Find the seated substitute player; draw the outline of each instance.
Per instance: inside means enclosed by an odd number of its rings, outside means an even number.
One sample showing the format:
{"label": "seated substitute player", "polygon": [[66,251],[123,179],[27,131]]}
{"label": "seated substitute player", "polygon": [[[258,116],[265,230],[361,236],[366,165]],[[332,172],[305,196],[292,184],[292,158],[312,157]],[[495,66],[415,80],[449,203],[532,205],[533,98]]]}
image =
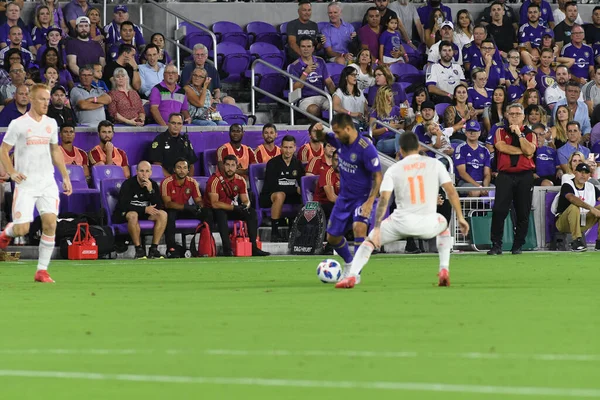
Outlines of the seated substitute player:
{"label": "seated substitute player", "polygon": [[222,241],[224,256],[233,256],[229,235],[228,220],[240,220],[246,222],[248,229],[248,234],[252,247],[252,256],[267,256],[271,254],[263,251],[257,247],[256,242],[258,228],[258,224],[256,212],[250,205],[246,182],[244,178],[236,173],[238,166],[238,160],[234,155],[230,154],[225,156],[223,162],[223,173],[218,170],[210,177],[207,183],[204,199],[204,204],[208,207],[212,209],[214,219]]}
{"label": "seated substitute player", "polygon": [[244,130],[241,124],[234,123],[229,128],[229,133],[230,141],[224,144],[217,149],[217,157],[218,169],[224,174],[223,163],[224,165],[224,157],[228,155],[234,155],[238,161],[238,168],[236,173],[246,178],[248,175],[248,169],[250,164],[256,164],[256,158],[255,154],[251,148],[241,143],[244,135]]}
{"label": "seated substitute player", "polygon": [[59,147],[63,154],[65,165],[78,165],[83,167],[85,177],[89,184],[90,176],[87,153],[83,150],[73,145],[75,137],[75,125],[70,123],[66,123],[60,127],[60,132],[61,144]]}
{"label": "seated substitute player", "polygon": [[278,228],[283,224],[283,219],[281,219],[281,212],[284,204],[302,204],[300,180],[304,174],[304,168],[301,162],[295,157],[296,147],[296,141],[294,136],[286,135],[282,140],[282,154],[269,160],[266,166],[264,184],[259,199],[260,207],[264,208],[271,207],[271,217],[272,221],[271,230],[271,241],[277,242],[285,240],[280,236]]}
{"label": "seated substitute player", "polygon": [[[600,221],[600,211],[599,206],[595,206],[596,202],[600,200],[600,190],[588,181],[590,176],[591,170],[590,166],[585,163],[579,163],[575,169],[575,177],[562,185],[557,206],[557,215],[556,226],[559,232],[567,233],[571,233],[573,240],[571,244],[572,251],[578,252],[582,252],[587,250],[584,233]],[[600,251],[600,240],[597,239],[595,249]]]}
{"label": "seated substitute player", "polygon": [[[435,237],[439,254],[439,286],[449,286],[449,264],[452,239],[446,218],[442,215],[436,212],[440,186],[444,189],[452,206],[456,213],[460,229],[464,236],[468,234],[469,226],[463,215],[458,195],[445,166],[436,159],[418,154],[419,146],[417,135],[407,132],[400,136],[400,148],[403,158],[387,170],[381,186],[379,202],[377,207],[374,228],[356,253],[348,276],[336,284],[336,288],[353,288],[357,282],[359,274],[368,261],[374,249],[391,242],[410,237],[429,239]],[[389,217],[383,220],[393,191],[397,207]]]}
{"label": "seated substitute player", "polygon": [[317,137],[322,141],[326,141],[336,147],[339,158],[340,182],[340,191],[328,222],[327,231],[327,241],[338,253],[344,260],[343,277],[345,278],[349,272],[352,260],[348,244],[344,236],[351,226],[354,235],[356,250],[363,242],[368,230],[372,208],[382,180],[381,166],[377,151],[372,143],[359,135],[351,117],[346,114],[336,114],[332,121],[333,132],[325,133],[322,124],[318,123],[315,127],[317,131]]}
{"label": "seated substitute player", "polygon": [[[59,201],[58,188],[54,178],[54,164],[59,170],[62,176],[64,193],[69,196],[72,191],[71,183],[58,143],[58,128],[55,120],[46,116],[50,97],[50,90],[46,85],[37,84],[32,87],[30,94],[31,108],[26,114],[10,123],[0,149],[0,160],[7,173],[16,184],[13,202],[13,220],[0,235],[0,249],[4,249],[9,245],[11,238],[26,235],[33,220],[34,206],[38,209],[42,222],[42,234],[39,246],[39,253],[37,269],[34,280],[43,283],[54,283],[47,271],[55,244],[56,217],[58,213]],[[9,153],[14,147],[15,165],[11,161]]]}
{"label": "seated substitute player", "polygon": [[131,174],[127,156],[124,150],[120,149],[113,145],[112,141],[114,136],[114,126],[109,120],[103,120],[98,125],[98,135],[101,143],[90,150],[88,157],[91,166],[98,165],[117,165],[122,167],[125,177],[129,178]]}
{"label": "seated substitute player", "polygon": [[319,202],[328,220],[329,218],[340,191],[339,162],[337,152],[334,152],[332,158],[332,165],[330,166],[325,165],[320,171],[319,177],[313,197],[313,201]]}
{"label": "seated substitute player", "polygon": [[320,175],[323,170],[328,170],[332,163],[332,158],[334,153],[336,149],[330,143],[325,143],[323,150],[323,155],[320,157],[315,157],[310,161],[306,167],[306,176],[316,175]]}
{"label": "seated substitute player", "polygon": [[312,159],[316,157],[320,157],[323,155],[324,147],[322,142],[317,139],[315,127],[318,123],[314,123],[309,126],[308,130],[309,136],[309,141],[300,147],[298,151],[297,158],[303,163],[309,163]]}
{"label": "seated substitute player", "polygon": [[163,258],[157,247],[167,225],[167,213],[161,209],[163,205],[161,197],[158,183],[151,179],[151,166],[149,162],[145,161],[141,161],[138,165],[136,175],[124,181],[119,192],[118,201],[113,217],[116,223],[122,223],[127,222],[128,230],[135,248],[135,258],[140,259],[146,259],[146,251],[141,242],[139,220],[150,220],[154,222],[153,236],[151,245],[148,254],[148,258]]}
{"label": "seated substitute player", "polygon": [[[175,161],[173,175],[165,178],[161,184],[161,196],[168,218],[165,234],[165,239],[168,251],[167,258],[173,258],[182,256],[176,252],[175,232],[176,234],[176,219],[198,219],[208,223],[212,229],[213,223],[213,219],[210,209],[204,208],[201,194],[198,183],[196,180],[189,176],[188,162],[186,158],[182,157]],[[190,205],[190,199],[194,201]]]}
{"label": "seated substitute player", "polygon": [[281,150],[279,146],[275,145],[275,140],[278,134],[277,129],[275,125],[271,123],[266,123],[263,127],[262,131],[263,143],[258,146],[255,150],[255,154],[257,163],[266,163],[272,158],[277,156],[281,154]]}

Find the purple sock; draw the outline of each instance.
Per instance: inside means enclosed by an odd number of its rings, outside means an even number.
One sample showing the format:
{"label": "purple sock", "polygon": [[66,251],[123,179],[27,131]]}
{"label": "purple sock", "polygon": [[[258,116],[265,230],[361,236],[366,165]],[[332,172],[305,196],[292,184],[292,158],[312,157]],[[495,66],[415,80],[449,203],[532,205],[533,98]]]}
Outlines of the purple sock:
{"label": "purple sock", "polygon": [[365,238],[363,237],[359,238],[355,238],[354,241],[354,254],[356,254],[360,245],[364,242]]}
{"label": "purple sock", "polygon": [[346,239],[344,237],[341,242],[338,244],[333,246],[333,247],[338,254],[344,259],[345,263],[351,263],[352,261],[352,257],[350,253],[348,244]]}

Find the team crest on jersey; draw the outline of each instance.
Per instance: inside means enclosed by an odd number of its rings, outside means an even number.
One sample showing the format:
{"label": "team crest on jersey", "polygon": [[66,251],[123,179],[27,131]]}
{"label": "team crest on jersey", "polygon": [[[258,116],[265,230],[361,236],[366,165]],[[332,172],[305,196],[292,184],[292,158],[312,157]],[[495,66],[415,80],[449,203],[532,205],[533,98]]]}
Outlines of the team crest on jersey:
{"label": "team crest on jersey", "polygon": [[586,58],[589,57],[589,53],[587,52],[588,51],[584,52],[584,55]]}
{"label": "team crest on jersey", "polygon": [[239,188],[236,184],[235,186],[234,184],[233,189],[236,193],[237,192]]}
{"label": "team crest on jersey", "polygon": [[47,125],[49,126],[46,126],[46,131],[49,135],[52,131],[52,130],[51,126]]}
{"label": "team crest on jersey", "polygon": [[292,172],[292,176],[296,177],[298,173],[296,172],[298,171],[294,170]]}
{"label": "team crest on jersey", "polygon": [[555,79],[551,76],[544,76],[542,82],[545,87],[549,87],[553,85],[555,83]]}
{"label": "team crest on jersey", "polygon": [[155,149],[158,147],[158,142],[153,142],[152,144],[152,148]]}
{"label": "team crest on jersey", "polygon": [[458,71],[455,69],[454,68],[453,73],[456,75],[458,75]]}
{"label": "team crest on jersey", "polygon": [[188,195],[191,193],[191,190],[188,188],[185,189],[185,194]]}
{"label": "team crest on jersey", "polygon": [[351,161],[354,162],[357,160],[357,155],[355,153],[351,153],[350,158]]}
{"label": "team crest on jersey", "polygon": [[483,160],[485,156],[483,153],[480,153],[479,155],[481,160]]}

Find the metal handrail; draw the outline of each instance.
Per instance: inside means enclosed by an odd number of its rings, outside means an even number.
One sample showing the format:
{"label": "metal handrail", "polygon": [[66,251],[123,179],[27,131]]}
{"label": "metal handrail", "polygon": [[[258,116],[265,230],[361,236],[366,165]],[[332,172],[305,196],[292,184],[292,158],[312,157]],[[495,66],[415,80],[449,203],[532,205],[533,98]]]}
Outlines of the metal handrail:
{"label": "metal handrail", "polygon": [[[449,164],[449,172],[452,178],[454,176],[454,167],[452,158],[446,154],[430,146],[419,141],[419,144],[423,147],[446,159]],[[394,128],[387,123],[379,120],[377,120],[376,123],[388,129],[388,130],[400,135],[404,133]],[[372,125],[370,123],[370,128]]]}
{"label": "metal handrail", "polygon": [[[165,40],[184,50],[188,52],[193,53],[193,50],[182,44],[172,39],[165,37]],[[140,22],[139,26],[144,29],[146,29],[151,32],[156,32],[154,29]],[[176,64],[180,72],[182,71],[180,57],[177,57]]]}
{"label": "metal handrail", "polygon": [[[218,71],[217,54],[217,39],[215,34],[207,28],[202,26],[194,21],[178,13],[163,6],[157,2],[153,0],[144,0],[145,3],[149,3],[170,14],[176,17],[176,25],[178,29],[180,20],[182,20],[195,27],[209,34],[212,40],[213,44],[213,58],[214,66]],[[179,67],[180,53],[180,49],[182,45],[187,52],[188,51],[193,54],[193,51],[184,46],[179,43],[179,38],[176,41],[176,54],[178,65]],[[106,7],[106,0],[104,2]],[[142,24],[143,20],[139,22]],[[140,14],[140,18],[143,16]]]}
{"label": "metal handrail", "polygon": [[[290,108],[290,124],[294,126],[294,110],[303,114],[314,121],[324,123],[327,127],[331,127],[331,123],[333,115],[333,102],[330,94],[319,88],[307,82],[303,81],[299,78],[261,59],[257,59],[252,63],[251,70],[251,109],[252,115],[255,115],[256,107],[255,91],[274,100]],[[301,82],[310,88],[326,97],[329,103],[329,120],[327,122],[301,109],[293,104],[270,93],[263,90],[255,85],[255,65],[258,63],[262,64],[289,78],[290,86],[290,93],[293,93],[293,81]]]}

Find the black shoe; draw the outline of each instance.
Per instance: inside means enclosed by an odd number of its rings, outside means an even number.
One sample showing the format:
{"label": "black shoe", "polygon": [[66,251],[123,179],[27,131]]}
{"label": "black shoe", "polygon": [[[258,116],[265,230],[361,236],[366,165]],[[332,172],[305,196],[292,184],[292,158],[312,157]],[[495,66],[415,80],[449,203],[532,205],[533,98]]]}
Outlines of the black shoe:
{"label": "black shoe", "polygon": [[522,254],[522,248],[520,247],[516,247],[511,250],[511,252],[513,255],[517,255]]}
{"label": "black shoe", "polygon": [[272,231],[270,241],[275,243],[286,242],[288,241],[285,237],[280,234],[279,231]]}
{"label": "black shoe", "polygon": [[153,246],[151,246],[148,253],[148,258],[153,259],[162,259],[165,257],[158,251],[157,247]]}
{"label": "black shoe", "polygon": [[167,258],[172,259],[177,258],[181,258],[182,256],[179,250],[175,248],[169,248],[167,251],[166,256]]}
{"label": "black shoe", "polygon": [[138,259],[145,259],[147,258],[145,248],[142,246],[136,246],[135,249],[135,258]]}
{"label": "black shoe", "polygon": [[269,256],[270,254],[271,253],[262,250],[258,248],[253,248],[252,251],[252,256]]}
{"label": "black shoe", "polygon": [[223,252],[222,256],[225,257],[233,257],[234,255],[232,250],[228,250],[224,249]]}
{"label": "black shoe", "polygon": [[494,246],[486,253],[489,255],[502,255],[502,250],[501,246],[496,245],[492,245]]}
{"label": "black shoe", "polygon": [[[574,252],[584,252],[587,250],[587,246],[586,245],[582,240],[581,238],[577,238],[579,239],[575,239],[571,244],[571,250]],[[596,247],[598,247],[598,243],[597,242]]]}
{"label": "black shoe", "polygon": [[411,238],[410,237],[407,241],[405,248],[405,253],[408,254],[419,254],[422,252],[417,245],[415,239]]}
{"label": "black shoe", "polygon": [[596,251],[600,251],[600,240],[597,240],[596,242],[595,249]]}

